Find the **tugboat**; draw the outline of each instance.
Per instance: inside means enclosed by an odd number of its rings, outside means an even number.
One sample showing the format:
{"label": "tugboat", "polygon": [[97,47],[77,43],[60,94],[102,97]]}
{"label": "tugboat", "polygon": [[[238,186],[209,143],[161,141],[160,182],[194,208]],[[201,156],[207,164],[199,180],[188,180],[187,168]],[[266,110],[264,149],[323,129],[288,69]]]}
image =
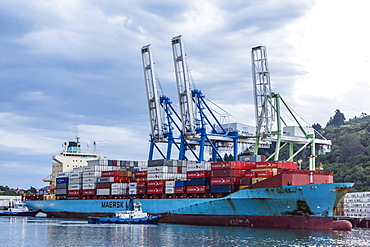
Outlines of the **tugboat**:
{"label": "tugboat", "polygon": [[0,216],[31,216],[33,217],[37,215],[40,211],[41,210],[29,210],[25,203],[20,201],[18,202],[16,202],[13,207],[10,207],[6,210],[8,211],[0,211]]}
{"label": "tugboat", "polygon": [[88,217],[88,223],[93,224],[156,224],[160,221],[161,215],[150,215],[147,213],[143,213],[142,210],[142,205],[139,201],[135,201],[131,198],[129,202],[129,206],[128,210],[124,211],[117,211],[113,217]]}

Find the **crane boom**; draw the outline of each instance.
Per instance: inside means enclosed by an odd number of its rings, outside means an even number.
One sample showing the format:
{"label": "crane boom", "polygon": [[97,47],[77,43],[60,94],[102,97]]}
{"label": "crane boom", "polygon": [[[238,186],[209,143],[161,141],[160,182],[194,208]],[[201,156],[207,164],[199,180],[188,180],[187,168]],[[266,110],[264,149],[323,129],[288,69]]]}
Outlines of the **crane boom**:
{"label": "crane boom", "polygon": [[179,98],[180,112],[182,123],[182,128],[184,136],[192,136],[196,134],[196,128],[195,123],[194,110],[195,106],[192,100],[192,94],[191,90],[188,70],[186,62],[186,56],[184,46],[182,40],[182,36],[181,35],[172,38],[172,47],[176,79],[177,85]]}
{"label": "crane boom", "polygon": [[260,139],[271,135],[272,130],[272,126],[274,119],[274,108],[271,93],[270,74],[268,64],[266,48],[265,46],[258,46],[251,49],[252,70],[254,90],[255,108],[256,130],[256,137],[255,154],[257,154]]}
{"label": "crane boom", "polygon": [[149,112],[150,121],[151,129],[151,134],[154,142],[158,142],[164,138],[163,131],[161,111],[158,83],[155,75],[154,64],[150,48],[150,44],[142,47],[141,51],[142,55],[142,59],[145,79],[147,96]]}

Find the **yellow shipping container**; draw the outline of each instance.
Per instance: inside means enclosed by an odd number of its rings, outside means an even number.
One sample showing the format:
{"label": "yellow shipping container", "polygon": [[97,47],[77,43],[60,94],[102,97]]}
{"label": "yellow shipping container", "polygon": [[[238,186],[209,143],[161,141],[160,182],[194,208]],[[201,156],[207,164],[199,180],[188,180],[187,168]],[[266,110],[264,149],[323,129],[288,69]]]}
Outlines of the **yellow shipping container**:
{"label": "yellow shipping container", "polygon": [[261,171],[271,171],[273,172],[273,176],[277,175],[278,173],[278,168],[265,168],[261,169],[252,169],[249,171],[256,171],[254,172]]}
{"label": "yellow shipping container", "polygon": [[252,178],[252,185],[256,183],[264,180],[268,178]]}

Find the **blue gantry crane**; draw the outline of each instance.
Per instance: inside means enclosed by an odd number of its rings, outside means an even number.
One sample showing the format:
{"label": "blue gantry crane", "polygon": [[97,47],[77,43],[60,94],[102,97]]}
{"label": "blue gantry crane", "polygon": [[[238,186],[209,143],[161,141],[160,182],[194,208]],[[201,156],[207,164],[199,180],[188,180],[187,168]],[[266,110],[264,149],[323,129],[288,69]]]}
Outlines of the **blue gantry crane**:
{"label": "blue gantry crane", "polygon": [[[149,153],[149,161],[153,158],[154,147],[157,149],[163,158],[170,159],[173,145],[177,147],[179,155],[178,160],[187,160],[189,151],[197,161],[204,161],[206,148],[207,147],[211,148],[213,162],[218,158],[224,160],[219,150],[224,148],[231,149],[235,160],[238,154],[238,144],[243,143],[250,144],[255,142],[252,139],[254,127],[236,123],[232,123],[222,124],[215,113],[208,104],[204,95],[200,89],[192,88],[190,78],[191,78],[187,64],[184,46],[181,35],[171,38],[173,57],[179,102],[179,114],[174,108],[170,99],[160,93],[158,86],[158,80],[155,75],[153,58],[150,49],[150,45],[143,46],[141,50],[142,54],[144,73],[146,84],[149,111],[151,127],[151,143]],[[161,142],[167,143],[167,151],[165,156],[157,144]],[[238,131],[238,126],[250,130]],[[174,130],[178,135],[176,138]]]}

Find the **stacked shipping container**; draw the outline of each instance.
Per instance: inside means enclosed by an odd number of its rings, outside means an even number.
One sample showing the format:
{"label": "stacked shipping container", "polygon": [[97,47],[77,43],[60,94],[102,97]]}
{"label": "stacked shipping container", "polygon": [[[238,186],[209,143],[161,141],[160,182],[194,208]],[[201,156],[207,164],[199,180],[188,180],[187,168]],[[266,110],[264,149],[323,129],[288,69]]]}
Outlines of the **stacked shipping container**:
{"label": "stacked shipping container", "polygon": [[[62,198],[66,196],[71,199],[80,198],[127,198],[132,195],[140,198],[207,197],[220,197],[237,191],[243,189],[256,188],[260,186],[280,186],[298,183],[300,181],[289,181],[289,174],[295,173],[299,173],[307,179],[309,174],[305,171],[297,170],[297,163],[276,161],[270,162],[249,162],[239,161],[217,162],[212,163],[204,162],[181,161],[171,160],[160,160],[145,162],[137,162],[113,160],[109,160],[105,164],[98,161],[91,162],[85,167],[76,168],[72,173],[63,173],[57,174],[57,185],[56,194]],[[323,183],[331,181],[326,177],[331,174],[316,172],[309,172]],[[272,178],[271,183],[266,185],[264,181],[269,178]],[[278,175],[284,173],[286,177],[278,179]],[[251,160],[260,159],[265,158],[255,158]]]}

